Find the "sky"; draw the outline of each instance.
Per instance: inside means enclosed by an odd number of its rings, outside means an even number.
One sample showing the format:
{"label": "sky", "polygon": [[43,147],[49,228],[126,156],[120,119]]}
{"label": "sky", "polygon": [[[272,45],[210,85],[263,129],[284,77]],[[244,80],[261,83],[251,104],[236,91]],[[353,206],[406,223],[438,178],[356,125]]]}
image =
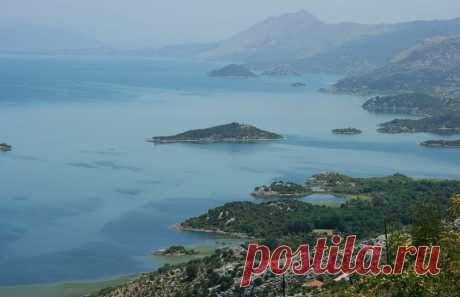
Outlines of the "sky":
{"label": "sky", "polygon": [[0,49],[8,48],[9,44],[16,42],[24,36],[30,36],[31,42],[22,41],[25,47],[31,43],[40,44],[39,39],[43,40],[42,44],[49,45],[55,39],[57,48],[60,40],[67,38],[66,44],[78,47],[100,46],[123,48],[160,47],[164,45],[222,40],[268,17],[301,10],[309,11],[325,22],[334,23],[348,21],[363,23],[391,23],[421,19],[445,19],[460,17],[460,0],[233,0],[229,1],[217,0],[72,0],[0,0]]}

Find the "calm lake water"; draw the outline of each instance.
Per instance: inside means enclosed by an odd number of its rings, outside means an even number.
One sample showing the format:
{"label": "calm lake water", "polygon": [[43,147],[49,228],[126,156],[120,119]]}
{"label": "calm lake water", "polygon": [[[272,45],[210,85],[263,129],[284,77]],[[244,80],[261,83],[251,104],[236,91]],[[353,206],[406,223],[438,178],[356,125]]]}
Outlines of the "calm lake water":
{"label": "calm lake water", "polygon": [[[361,109],[364,98],[317,93],[316,90],[337,80],[335,76],[314,74],[296,78],[219,79],[206,77],[205,72],[222,65],[182,61],[161,61],[143,58],[0,56],[0,139],[13,145],[13,152],[0,154],[0,285],[10,285],[100,279],[155,269],[161,264],[148,254],[153,250],[176,244],[193,245],[212,244],[213,239],[205,235],[178,232],[170,227],[175,223],[232,200],[253,200],[248,194],[254,187],[280,178],[296,181],[323,171],[339,171],[356,176],[380,176],[398,172],[417,177],[460,178],[460,151],[428,149],[418,146],[418,142],[434,137],[429,135],[382,135],[375,132],[378,124],[395,116],[370,114]],[[252,124],[260,128],[286,135],[287,140],[261,144],[222,144],[204,145],[182,144],[154,146],[143,141],[147,137],[172,134],[190,129],[202,128],[236,121]],[[358,136],[331,135],[331,129],[349,126],[360,128],[365,132]],[[308,83],[306,88],[294,88],[289,85],[298,80]],[[334,202],[337,197],[323,197],[326,203]],[[312,202],[322,203],[322,197],[311,197]]]}

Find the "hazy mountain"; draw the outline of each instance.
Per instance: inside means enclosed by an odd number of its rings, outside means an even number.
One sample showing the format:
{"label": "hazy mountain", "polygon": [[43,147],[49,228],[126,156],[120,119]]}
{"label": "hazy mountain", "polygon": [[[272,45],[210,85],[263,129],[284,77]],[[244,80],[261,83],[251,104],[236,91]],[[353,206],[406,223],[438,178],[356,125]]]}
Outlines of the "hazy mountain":
{"label": "hazy mountain", "polygon": [[351,23],[333,24],[326,24],[322,22],[314,16],[305,11],[299,11],[301,12],[285,14],[277,17],[272,17],[253,26],[247,30],[237,34],[227,40],[223,41],[216,47],[197,56],[206,59],[231,60],[254,63],[261,62],[279,63],[285,61],[291,61],[323,52],[332,47],[337,47],[345,42],[356,38],[360,36],[381,33],[385,31],[385,26],[379,25],[364,25]]}
{"label": "hazy mountain", "polygon": [[140,49],[128,51],[134,54],[148,56],[160,57],[169,58],[192,58],[197,55],[203,52],[211,49],[216,47],[220,43],[215,42],[213,43],[204,43],[188,44],[184,44],[172,45],[159,48],[153,48]]}
{"label": "hazy mountain", "polygon": [[460,34],[460,18],[442,21],[420,21],[390,25],[386,26],[386,30],[380,34],[376,34],[368,36],[361,36],[353,40],[346,42],[338,47],[327,50],[317,55],[300,60],[293,64],[300,70],[305,71],[322,71],[353,74],[364,72],[383,65],[387,63],[396,55],[400,52],[414,46],[428,38],[436,36],[446,36]]}
{"label": "hazy mountain", "polygon": [[62,49],[51,51],[47,51],[48,53],[70,55],[109,55],[132,56],[159,57],[157,58],[188,58],[192,59],[197,54],[215,47],[218,43],[200,43],[196,44],[186,44],[172,45],[159,48],[150,48],[128,49],[118,49],[110,47],[81,48],[77,49]]}
{"label": "hazy mountain", "polygon": [[48,51],[62,49],[89,48],[100,47],[104,46],[104,44],[85,35],[70,31],[48,26],[26,25],[2,25],[0,28],[0,38],[1,42],[0,47],[0,51],[19,52],[27,52]]}
{"label": "hazy mountain", "polygon": [[198,55],[199,58],[218,60],[231,60],[259,66],[272,66],[282,63],[289,63],[299,71],[308,72],[318,71],[340,73],[361,73],[383,65],[391,60],[396,54],[417,44],[430,37],[460,34],[460,18],[451,20],[433,21],[418,21],[395,24],[368,25],[352,23],[326,24],[307,12],[301,11],[270,18],[255,25],[248,29],[221,42],[215,47]]}
{"label": "hazy mountain", "polygon": [[375,93],[402,92],[413,91],[430,93],[443,98],[460,98],[460,36],[455,36],[451,37],[438,37],[429,39],[408,50],[402,52],[384,66],[362,75],[354,76],[344,79],[335,84],[332,89],[339,92],[362,93]]}

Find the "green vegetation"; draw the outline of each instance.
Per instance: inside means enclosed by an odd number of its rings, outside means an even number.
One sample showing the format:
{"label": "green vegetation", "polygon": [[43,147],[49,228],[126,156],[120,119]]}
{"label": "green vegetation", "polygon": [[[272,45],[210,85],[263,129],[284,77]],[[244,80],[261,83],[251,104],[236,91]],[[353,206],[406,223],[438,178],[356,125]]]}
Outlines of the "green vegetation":
{"label": "green vegetation", "polygon": [[165,250],[162,250],[154,252],[154,255],[165,256],[178,256],[195,255],[199,254],[199,252],[192,249],[187,249],[183,246],[177,245],[175,245],[170,247]]}
{"label": "green vegetation", "polygon": [[266,185],[256,187],[251,194],[255,197],[280,198],[294,198],[303,197],[311,194],[311,190],[306,187],[305,186],[290,182],[278,181],[274,181],[276,182],[272,182],[270,186],[264,186]]}
{"label": "green vegetation", "polygon": [[197,260],[193,260],[185,264],[171,265],[166,265],[155,272],[144,274],[134,281],[118,287],[107,288],[89,297],[97,297],[120,296],[127,297],[155,297],[159,296],[178,297],[209,296],[216,296],[217,293],[228,291],[231,296],[238,296],[239,289],[235,280],[239,277],[241,263],[244,261],[239,249],[235,250],[218,250],[211,256]]}
{"label": "green vegetation", "polygon": [[362,131],[356,128],[340,128],[332,130],[332,133],[342,135],[357,135],[362,133]]}
{"label": "green vegetation", "polygon": [[243,65],[231,64],[219,69],[215,70],[209,72],[208,75],[212,77],[243,77],[248,78],[257,77],[257,75],[244,66]]}
{"label": "green vegetation", "polygon": [[394,113],[418,115],[424,115],[422,116],[438,114],[448,111],[452,106],[453,102],[449,100],[443,100],[440,98],[421,93],[405,93],[391,96],[377,96],[370,99],[364,103],[362,107],[369,112],[382,113]]}
{"label": "green vegetation", "polygon": [[410,119],[397,119],[381,124],[378,130],[379,132],[396,134],[397,133],[414,133],[421,132],[438,134],[445,135],[460,134],[460,111],[452,111],[447,113],[440,115],[419,119],[414,120]]}
{"label": "green vegetation", "polygon": [[243,233],[252,237],[281,240],[288,234],[296,233],[291,224],[301,223],[316,229],[333,229],[344,234],[355,234],[361,237],[367,237],[383,233],[384,220],[390,220],[399,225],[407,225],[411,223],[411,212],[413,206],[423,202],[432,202],[445,212],[450,195],[460,191],[460,181],[416,180],[398,174],[386,177],[364,178],[356,178],[334,173],[328,173],[315,176],[305,186],[317,187],[337,195],[368,196],[369,200],[352,199],[347,201],[339,208],[335,207],[317,206],[295,200],[288,200],[269,202],[259,204],[248,202],[233,202],[211,210],[198,217],[189,219],[182,223],[184,227],[200,229],[218,230],[230,233]]}
{"label": "green vegetation", "polygon": [[[410,234],[398,231],[391,234],[389,238],[390,253],[395,254],[398,246],[416,245],[425,244],[429,246],[434,245],[440,245],[441,251],[439,264],[440,274],[436,276],[424,276],[416,275],[412,269],[405,269],[402,275],[383,275],[376,277],[370,276],[358,278],[354,277],[352,285],[344,283],[331,283],[317,296],[322,297],[359,297],[363,296],[386,297],[411,296],[424,297],[446,297],[457,296],[460,289],[460,240],[460,231],[452,221],[460,216],[460,195],[454,195],[450,200],[450,206],[447,217],[441,217],[436,206],[425,204],[416,205],[413,214],[413,223]],[[406,257],[409,261],[406,265],[414,266],[414,257]]]}
{"label": "green vegetation", "polygon": [[[385,226],[390,226],[387,252],[394,255],[398,246],[415,244],[440,245],[442,251],[439,265],[442,273],[438,276],[417,276],[412,269],[405,269],[402,275],[360,276],[352,276],[352,283],[332,280],[334,276],[315,277],[327,284],[316,296],[325,297],[361,297],[365,296],[386,297],[410,296],[433,297],[438,296],[445,297],[456,296],[460,288],[460,233],[456,224],[460,215],[460,195],[453,194],[460,192],[460,181],[436,180],[417,180],[398,174],[386,177],[356,178],[336,173],[324,173],[313,177],[305,184],[340,193],[357,195],[364,194],[371,196],[371,201],[351,200],[339,208],[316,206],[296,200],[286,200],[257,204],[249,202],[235,202],[210,210],[204,215],[184,221],[183,225],[199,228],[216,228],[230,232],[244,232],[258,238],[254,240],[273,248],[283,242],[294,247],[302,243],[313,243],[316,236],[313,229],[333,229],[343,235],[356,234],[363,239],[372,239],[384,232]],[[253,286],[243,292],[239,286],[245,254],[243,249],[235,247],[230,249],[218,250],[211,256],[176,265],[166,265],[155,272],[144,274],[137,279],[121,286],[104,289],[90,297],[145,297],[220,296],[235,297],[245,295],[274,297],[281,295],[280,278],[270,273],[255,278]],[[286,275],[289,296],[308,296],[313,292],[304,286],[306,278]],[[414,258],[408,257],[408,264],[413,265]]]}
{"label": "green vegetation", "polygon": [[229,142],[252,142],[283,139],[281,135],[259,129],[253,126],[237,123],[229,123],[231,124],[222,125],[204,129],[192,130],[172,136],[165,136],[153,137],[151,141],[158,144],[165,143],[190,142],[191,143],[206,143]]}
{"label": "green vegetation", "polygon": [[422,142],[420,145],[427,147],[434,148],[460,148],[460,140],[430,140],[428,141]]}
{"label": "green vegetation", "polygon": [[382,133],[415,133],[422,132],[438,134],[460,134],[460,50],[460,36],[433,38],[405,51],[394,57],[392,61],[384,66],[360,75],[343,79],[332,87],[330,91],[360,94],[398,94],[393,96],[376,97],[369,100],[363,105],[364,109],[374,112],[395,112],[427,116],[421,119],[397,119],[382,124],[378,130]]}

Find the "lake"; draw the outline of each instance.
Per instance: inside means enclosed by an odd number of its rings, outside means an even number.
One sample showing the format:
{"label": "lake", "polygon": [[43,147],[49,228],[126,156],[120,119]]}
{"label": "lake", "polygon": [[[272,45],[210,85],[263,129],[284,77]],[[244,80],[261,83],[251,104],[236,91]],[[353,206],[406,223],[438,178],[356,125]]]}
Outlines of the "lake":
{"label": "lake", "polygon": [[[13,151],[0,154],[0,285],[41,284],[67,281],[107,279],[155,269],[163,263],[150,255],[152,251],[175,244],[195,246],[215,244],[216,239],[208,235],[179,232],[171,226],[188,217],[203,213],[209,208],[234,200],[254,200],[249,194],[255,186],[282,179],[300,182],[310,175],[325,171],[338,171],[355,176],[381,176],[398,172],[415,177],[460,178],[460,151],[423,148],[417,143],[434,137],[426,134],[406,135],[386,135],[375,132],[377,125],[396,116],[371,114],[360,108],[366,98],[318,93],[318,89],[336,81],[340,77],[323,74],[310,74],[297,78],[220,79],[207,77],[206,72],[223,65],[214,63],[129,57],[18,56],[0,56],[0,141],[13,145]],[[204,128],[230,122],[240,122],[285,135],[286,140],[256,144],[222,144],[196,145],[190,144],[154,145],[144,142],[147,137],[173,134],[191,129]],[[350,126],[363,130],[363,134],[355,136],[333,135],[331,129]],[[308,85],[304,88],[292,88],[291,83],[301,80]],[[323,198],[315,196],[310,201],[321,204]],[[325,195],[324,200],[329,203],[337,198]]]}

